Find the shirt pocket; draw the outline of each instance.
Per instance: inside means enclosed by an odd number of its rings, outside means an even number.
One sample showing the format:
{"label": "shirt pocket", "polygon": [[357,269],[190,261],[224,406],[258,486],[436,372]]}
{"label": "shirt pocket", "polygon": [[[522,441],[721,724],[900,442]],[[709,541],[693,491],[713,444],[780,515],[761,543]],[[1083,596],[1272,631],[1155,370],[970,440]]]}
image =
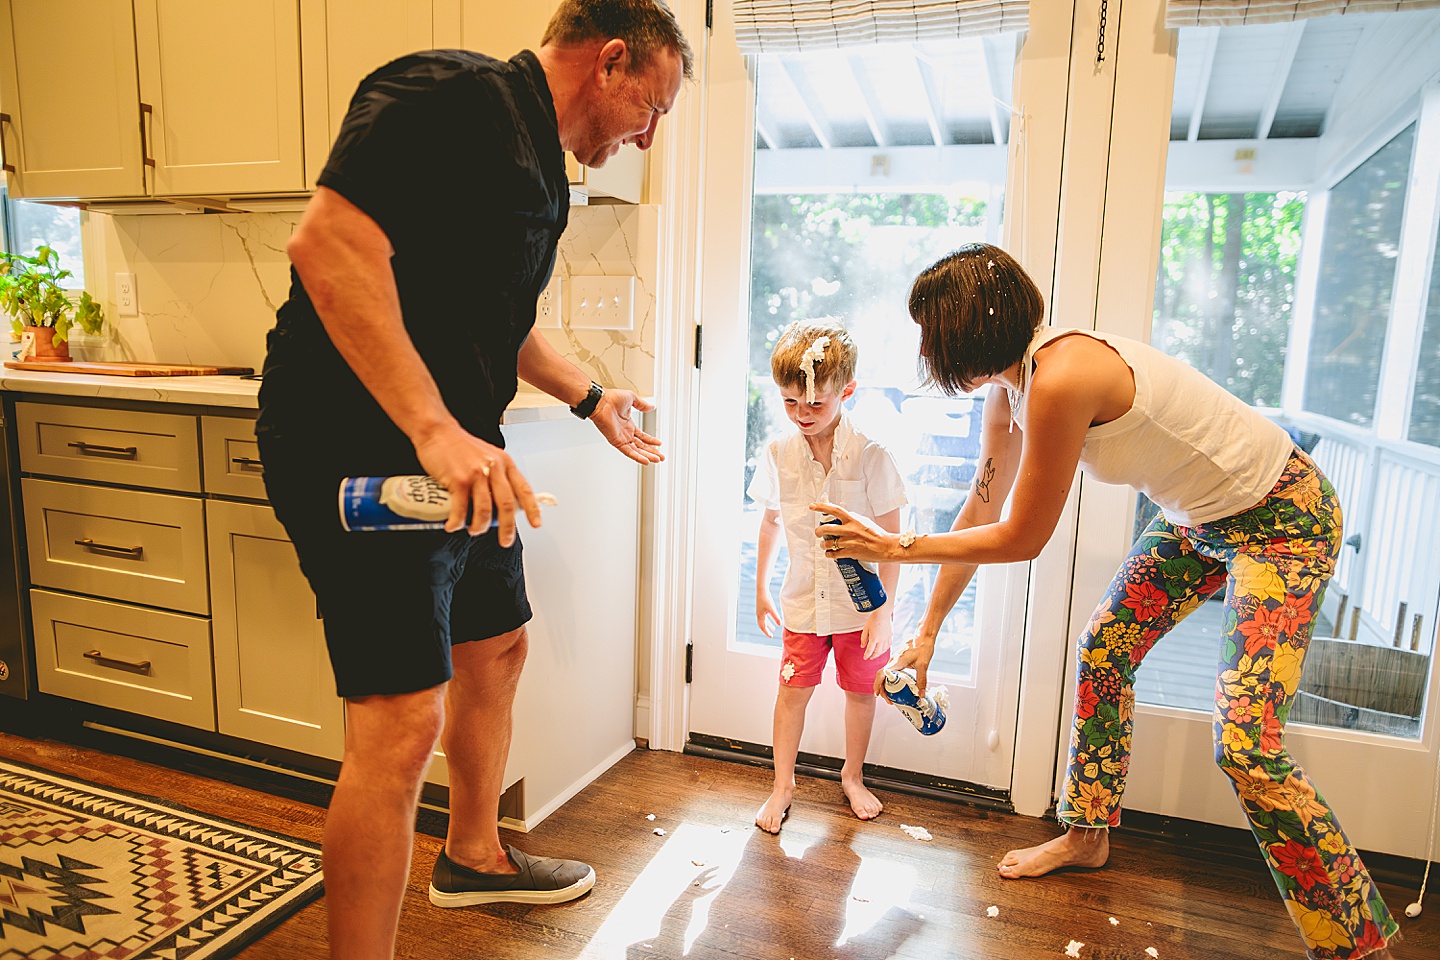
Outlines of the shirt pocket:
{"label": "shirt pocket", "polygon": [[871,512],[869,500],[866,493],[864,480],[831,480],[828,486],[828,501],[839,505],[851,513],[869,517]]}

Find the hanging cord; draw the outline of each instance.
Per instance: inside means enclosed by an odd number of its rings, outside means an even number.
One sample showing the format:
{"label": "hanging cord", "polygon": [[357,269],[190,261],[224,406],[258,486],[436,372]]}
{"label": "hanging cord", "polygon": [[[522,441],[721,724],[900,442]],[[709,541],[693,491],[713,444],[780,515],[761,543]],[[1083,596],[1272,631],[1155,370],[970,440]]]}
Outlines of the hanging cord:
{"label": "hanging cord", "polygon": [[1099,25],[1099,29],[1097,43],[1097,53],[1096,64],[1103,63],[1105,59],[1104,55],[1108,0],[1101,0],[1100,6]]}
{"label": "hanging cord", "polygon": [[1419,893],[1415,902],[1408,905],[1405,910],[1405,916],[1412,918],[1419,916],[1422,911],[1422,906],[1431,865],[1437,821],[1437,813],[1440,813],[1440,755],[1437,755],[1436,771],[1429,829],[1426,845],[1423,853],[1425,860],[1425,867]]}

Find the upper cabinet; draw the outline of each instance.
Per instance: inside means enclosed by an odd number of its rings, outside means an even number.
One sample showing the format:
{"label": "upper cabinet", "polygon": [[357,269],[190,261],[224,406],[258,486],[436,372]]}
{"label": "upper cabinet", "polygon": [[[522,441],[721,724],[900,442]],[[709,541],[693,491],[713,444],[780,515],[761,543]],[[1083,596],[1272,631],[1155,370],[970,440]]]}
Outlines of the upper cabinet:
{"label": "upper cabinet", "polygon": [[2,129],[11,194],[32,197],[107,198],[197,196],[296,192],[305,188],[301,124],[298,0],[133,0],[0,0],[3,65],[0,69],[0,103],[7,118]]}
{"label": "upper cabinet", "polygon": [[313,188],[349,107],[349,102],[360,81],[376,68],[400,56],[422,50],[461,46],[460,0],[301,0],[305,109],[305,144],[308,188]]}

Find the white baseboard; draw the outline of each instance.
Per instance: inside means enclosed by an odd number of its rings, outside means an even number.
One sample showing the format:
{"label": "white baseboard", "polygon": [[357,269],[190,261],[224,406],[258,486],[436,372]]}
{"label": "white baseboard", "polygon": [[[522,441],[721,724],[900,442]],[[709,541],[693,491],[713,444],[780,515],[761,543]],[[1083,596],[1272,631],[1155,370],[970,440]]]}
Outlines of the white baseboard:
{"label": "white baseboard", "polygon": [[557,796],[523,821],[503,816],[498,823],[504,828],[527,833],[542,822],[548,816],[636,748],[635,742],[631,739],[600,763],[577,779]]}

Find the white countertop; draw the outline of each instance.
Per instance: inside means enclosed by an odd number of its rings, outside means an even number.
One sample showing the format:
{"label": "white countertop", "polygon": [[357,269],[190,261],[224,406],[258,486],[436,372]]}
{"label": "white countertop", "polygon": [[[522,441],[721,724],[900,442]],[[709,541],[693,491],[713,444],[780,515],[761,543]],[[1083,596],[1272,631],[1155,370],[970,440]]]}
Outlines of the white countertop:
{"label": "white countertop", "polygon": [[[0,390],[38,394],[186,404],[257,411],[260,380],[233,376],[140,377],[31,371],[0,367]],[[521,390],[507,408],[502,424],[515,424],[571,417],[568,407],[560,401],[538,391]]]}

